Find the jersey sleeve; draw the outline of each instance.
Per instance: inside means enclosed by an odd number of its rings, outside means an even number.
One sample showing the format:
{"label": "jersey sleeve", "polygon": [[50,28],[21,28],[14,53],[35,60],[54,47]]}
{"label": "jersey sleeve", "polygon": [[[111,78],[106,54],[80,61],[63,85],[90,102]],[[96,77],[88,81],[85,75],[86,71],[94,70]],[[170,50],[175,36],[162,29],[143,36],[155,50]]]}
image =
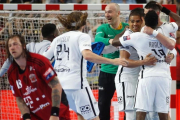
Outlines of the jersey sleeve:
{"label": "jersey sleeve", "polygon": [[91,45],[91,39],[89,35],[87,34],[84,34],[80,35],[80,36],[78,40],[79,46],[79,48],[81,52],[86,49],[91,50],[92,52]]}
{"label": "jersey sleeve", "polygon": [[125,32],[123,36],[119,38],[119,40],[123,47],[130,46],[134,46],[137,41],[136,42],[137,36],[140,34],[138,33],[129,34],[129,31],[128,31],[126,32]]}
{"label": "jersey sleeve", "polygon": [[164,25],[164,29],[168,31],[168,33],[174,33],[178,30],[178,26],[175,22],[171,22],[169,23]]}
{"label": "jersey sleeve", "polygon": [[0,70],[0,77],[2,77],[8,70],[11,64],[11,63],[8,58],[4,63]]}
{"label": "jersey sleeve", "polygon": [[51,61],[52,59],[53,61],[54,56],[54,52],[56,45],[57,38],[55,38],[52,42],[47,50],[48,51],[46,51],[42,54]]}
{"label": "jersey sleeve", "polygon": [[43,80],[45,80],[46,83],[49,83],[56,75],[57,77],[56,73],[53,68],[51,64],[48,59],[47,60],[44,56],[42,59],[43,59],[44,64],[41,68],[39,65],[37,69],[39,70],[39,71],[41,75]]}
{"label": "jersey sleeve", "polygon": [[95,40],[95,42],[103,42],[106,46],[111,44],[109,42],[110,38],[105,38],[105,31],[103,25],[102,25],[98,27],[96,31]]}
{"label": "jersey sleeve", "polygon": [[120,49],[118,50],[124,50],[128,52],[130,54],[131,54],[130,49],[130,47],[128,46],[124,47],[122,46],[118,48]]}

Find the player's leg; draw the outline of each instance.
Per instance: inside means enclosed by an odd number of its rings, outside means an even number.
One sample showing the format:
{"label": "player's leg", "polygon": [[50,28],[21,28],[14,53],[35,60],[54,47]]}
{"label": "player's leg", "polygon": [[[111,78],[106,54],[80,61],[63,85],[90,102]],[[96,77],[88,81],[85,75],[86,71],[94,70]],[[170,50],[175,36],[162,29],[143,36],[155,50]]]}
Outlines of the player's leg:
{"label": "player's leg", "polygon": [[157,112],[148,112],[146,115],[146,119],[144,120],[159,120],[159,116]]}
{"label": "player's leg", "polygon": [[136,113],[136,120],[145,120],[146,114],[146,112],[138,111]]}
{"label": "player's leg", "polygon": [[81,116],[78,112],[77,114],[76,112],[78,120],[85,120],[82,115]]}
{"label": "player's leg", "polygon": [[170,87],[169,80],[168,78],[160,77],[156,77],[154,78],[157,82],[156,87],[157,85],[156,90],[155,105],[155,111],[157,111],[159,116],[159,119],[162,120],[168,120],[169,102],[170,104]]}
{"label": "player's leg", "polygon": [[160,120],[168,120],[168,113],[158,113]]}
{"label": "player's leg", "polygon": [[88,86],[83,89],[73,90],[69,91],[71,90],[65,90],[65,92],[67,96],[67,98],[69,102],[70,108],[77,113],[78,117],[78,120],[85,120],[83,119],[91,120],[97,118],[98,118],[99,112],[97,101],[95,99],[91,90],[89,86]]}
{"label": "player's leg", "polygon": [[100,112],[99,116],[100,120],[110,120],[110,112],[111,100],[114,94],[115,90],[115,84],[114,82],[115,74],[111,74],[107,73],[101,71],[99,77],[99,93],[98,104]]}
{"label": "player's leg", "polygon": [[152,77],[148,77],[146,78],[140,79],[137,87],[137,92],[135,102],[135,108],[137,108],[136,115],[137,120],[145,120],[145,119],[147,112],[152,111],[153,111],[154,106],[155,90],[155,84],[156,84],[153,79]]}
{"label": "player's leg", "polygon": [[126,120],[136,120],[136,111],[134,110],[132,111],[125,111],[126,116]]}
{"label": "player's leg", "polygon": [[[126,117],[125,115],[126,119],[127,120],[135,120],[136,118],[136,112],[134,106],[134,102],[136,90],[137,80],[138,79],[134,80],[133,79],[133,78],[137,78],[138,77],[133,77],[130,79],[128,80],[131,80],[131,83],[130,81],[126,81],[122,82],[114,84],[116,85],[117,97],[118,101],[119,111],[125,111]],[[121,77],[121,81],[123,81],[123,77]],[[126,80],[128,79],[128,76],[127,78],[126,76]],[[117,75],[116,78],[114,79],[117,79]]]}

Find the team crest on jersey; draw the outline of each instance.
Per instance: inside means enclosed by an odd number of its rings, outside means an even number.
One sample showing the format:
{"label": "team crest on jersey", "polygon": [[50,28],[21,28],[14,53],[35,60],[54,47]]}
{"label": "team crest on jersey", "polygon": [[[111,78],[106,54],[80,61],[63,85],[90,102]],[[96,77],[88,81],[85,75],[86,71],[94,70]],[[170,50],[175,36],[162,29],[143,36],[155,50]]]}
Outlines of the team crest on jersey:
{"label": "team crest on jersey", "polygon": [[130,40],[130,35],[126,36],[123,36],[124,41],[129,40]]}
{"label": "team crest on jersey", "polygon": [[31,81],[31,83],[33,83],[37,81],[36,76],[35,74],[31,74],[30,73],[29,78]]}
{"label": "team crest on jersey", "polygon": [[49,81],[49,77],[50,78],[55,74],[53,70],[50,68],[43,74],[47,81],[48,79]]}
{"label": "team crest on jersey", "polygon": [[175,39],[175,34],[173,33],[169,33],[170,37],[171,37]]}

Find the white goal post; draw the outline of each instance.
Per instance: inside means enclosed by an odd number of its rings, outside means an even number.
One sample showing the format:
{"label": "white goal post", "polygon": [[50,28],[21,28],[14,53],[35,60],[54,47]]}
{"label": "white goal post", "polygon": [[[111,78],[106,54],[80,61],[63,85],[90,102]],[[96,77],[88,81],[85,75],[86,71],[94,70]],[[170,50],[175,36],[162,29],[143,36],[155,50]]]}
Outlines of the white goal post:
{"label": "white goal post", "polygon": [[[42,40],[41,31],[42,26],[47,23],[55,23],[60,33],[66,32],[62,25],[59,22],[56,16],[60,14],[62,15],[66,15],[76,10],[80,10],[88,13],[87,23],[84,32],[88,33],[91,37],[92,41],[94,41],[94,37],[97,27],[101,24],[106,22],[104,14],[104,10],[107,4],[0,4],[0,68],[6,59],[4,41],[12,34],[22,34],[25,38],[27,43],[34,41],[38,41]],[[0,77],[0,120],[16,120],[20,118],[20,113],[18,109],[14,98],[10,90],[9,85],[7,78],[7,73],[2,77]],[[99,65],[95,65],[92,72],[87,74],[88,80],[91,86],[91,88],[94,94],[96,99],[98,99],[98,78],[100,69]],[[146,5],[142,4],[119,4],[121,13],[120,17],[123,22],[128,22],[129,14],[130,10],[138,7],[142,8]],[[112,100],[111,111],[111,120],[123,120],[124,112],[118,112],[116,92]],[[171,114],[172,120],[176,120],[175,115],[176,117],[176,108],[174,104],[176,101],[175,96],[176,98],[176,82],[174,79],[172,83],[171,102]],[[161,19],[166,22],[173,21],[169,17],[162,13]],[[169,9],[174,12],[176,12],[176,5],[164,5]],[[171,69],[175,73],[176,62],[177,61],[173,61]],[[71,110],[71,119],[76,120],[77,118],[74,112]],[[176,78],[173,75],[172,78]]]}

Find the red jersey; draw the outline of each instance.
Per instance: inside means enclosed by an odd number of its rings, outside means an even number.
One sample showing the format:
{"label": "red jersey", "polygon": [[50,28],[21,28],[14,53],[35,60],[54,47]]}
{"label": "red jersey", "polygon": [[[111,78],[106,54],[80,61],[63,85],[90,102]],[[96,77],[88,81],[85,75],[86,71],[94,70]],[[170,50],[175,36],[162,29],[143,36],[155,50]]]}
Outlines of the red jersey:
{"label": "red jersey", "polygon": [[[15,97],[21,97],[29,108],[31,112],[31,119],[34,120],[49,120],[51,111],[52,104],[51,95],[52,90],[51,89],[48,85],[48,84],[56,75],[56,74],[48,59],[41,55],[33,53],[30,53],[30,56],[27,60],[27,62],[26,67],[24,71],[20,70],[19,66],[14,62],[11,65],[8,71],[8,77],[10,85],[12,92]],[[63,111],[61,107],[60,108],[60,114],[61,116],[61,111]]]}

